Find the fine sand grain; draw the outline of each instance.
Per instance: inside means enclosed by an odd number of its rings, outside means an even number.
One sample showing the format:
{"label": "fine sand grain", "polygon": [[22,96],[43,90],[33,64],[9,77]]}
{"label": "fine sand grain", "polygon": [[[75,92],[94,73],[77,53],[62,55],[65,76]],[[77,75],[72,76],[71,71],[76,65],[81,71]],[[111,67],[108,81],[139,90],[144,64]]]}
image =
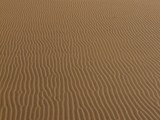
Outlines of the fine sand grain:
{"label": "fine sand grain", "polygon": [[0,0],[0,120],[160,120],[160,0]]}

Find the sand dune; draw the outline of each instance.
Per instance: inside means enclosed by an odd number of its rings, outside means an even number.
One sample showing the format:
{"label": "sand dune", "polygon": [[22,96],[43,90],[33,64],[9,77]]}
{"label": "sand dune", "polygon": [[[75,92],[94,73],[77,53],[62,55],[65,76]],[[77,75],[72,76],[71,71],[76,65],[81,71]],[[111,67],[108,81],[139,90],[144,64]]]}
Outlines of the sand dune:
{"label": "sand dune", "polygon": [[55,0],[0,0],[0,120],[159,120],[160,118],[160,13],[160,1],[156,0]]}

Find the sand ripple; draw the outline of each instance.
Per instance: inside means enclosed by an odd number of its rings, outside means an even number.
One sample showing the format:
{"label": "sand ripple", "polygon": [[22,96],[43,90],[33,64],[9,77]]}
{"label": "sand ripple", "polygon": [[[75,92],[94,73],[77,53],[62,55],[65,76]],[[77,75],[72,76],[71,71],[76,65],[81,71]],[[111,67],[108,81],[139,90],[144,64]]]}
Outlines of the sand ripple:
{"label": "sand ripple", "polygon": [[160,2],[155,0],[76,0],[70,0],[66,1],[62,0],[11,0],[0,0],[0,120],[159,120],[160,118],[160,39],[160,17],[159,13],[160,9]]}

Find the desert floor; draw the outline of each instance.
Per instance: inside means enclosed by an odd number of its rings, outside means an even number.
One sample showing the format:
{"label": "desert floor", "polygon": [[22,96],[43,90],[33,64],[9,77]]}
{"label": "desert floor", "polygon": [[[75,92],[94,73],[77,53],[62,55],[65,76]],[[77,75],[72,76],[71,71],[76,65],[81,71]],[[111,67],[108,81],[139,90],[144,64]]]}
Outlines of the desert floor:
{"label": "desert floor", "polygon": [[0,0],[0,120],[160,120],[160,0]]}

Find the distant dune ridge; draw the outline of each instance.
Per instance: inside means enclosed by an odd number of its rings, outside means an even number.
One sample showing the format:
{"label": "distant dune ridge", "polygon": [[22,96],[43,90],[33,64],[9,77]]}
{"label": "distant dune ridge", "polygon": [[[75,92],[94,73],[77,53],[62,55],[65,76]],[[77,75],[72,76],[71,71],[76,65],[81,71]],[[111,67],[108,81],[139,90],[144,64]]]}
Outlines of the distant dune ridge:
{"label": "distant dune ridge", "polygon": [[160,0],[55,0],[0,0],[0,120],[160,120]]}

